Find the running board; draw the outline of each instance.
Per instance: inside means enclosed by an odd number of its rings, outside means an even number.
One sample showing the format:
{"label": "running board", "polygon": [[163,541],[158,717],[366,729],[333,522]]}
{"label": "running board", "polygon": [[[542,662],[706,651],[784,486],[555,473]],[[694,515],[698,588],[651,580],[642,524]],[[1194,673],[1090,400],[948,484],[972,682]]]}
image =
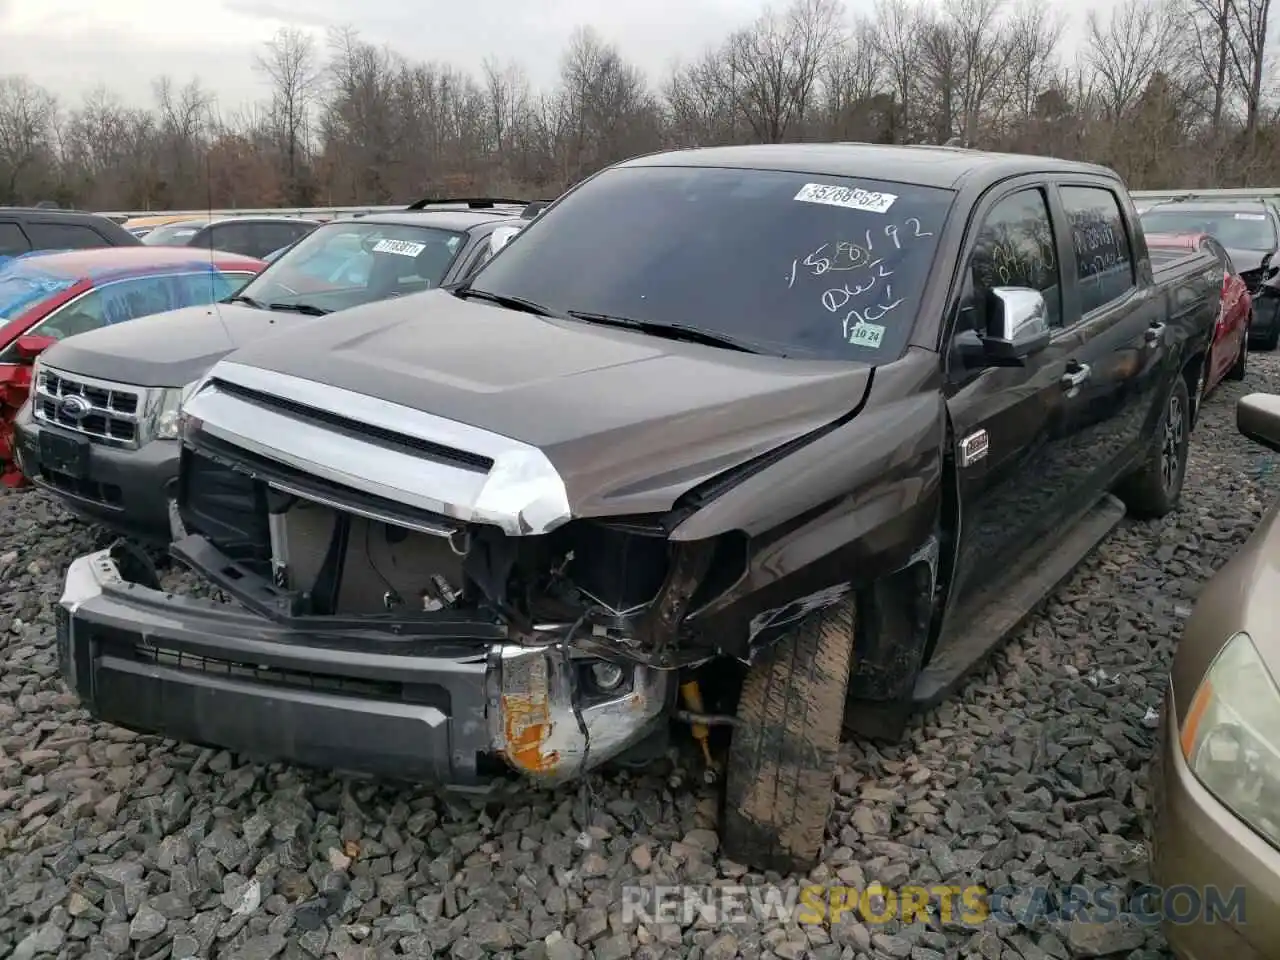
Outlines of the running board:
{"label": "running board", "polygon": [[1107,494],[1067,527],[1067,534],[1060,538],[1045,538],[1040,547],[1027,557],[1026,573],[1015,582],[997,585],[978,601],[974,617],[958,617],[953,622],[966,624],[962,630],[950,631],[939,640],[936,657],[919,673],[912,696],[913,706],[916,710],[928,709],[944,699],[984,662],[987,656],[1025,622],[1042,602],[1048,599],[1076,568],[1115,528],[1125,516],[1125,507],[1113,494]]}

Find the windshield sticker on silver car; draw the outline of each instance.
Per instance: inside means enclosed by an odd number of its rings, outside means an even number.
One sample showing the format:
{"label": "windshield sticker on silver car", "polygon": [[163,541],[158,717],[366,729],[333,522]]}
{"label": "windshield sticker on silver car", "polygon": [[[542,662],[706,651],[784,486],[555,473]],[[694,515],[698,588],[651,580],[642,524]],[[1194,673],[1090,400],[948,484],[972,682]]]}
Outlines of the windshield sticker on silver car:
{"label": "windshield sticker on silver car", "polygon": [[886,329],[883,325],[874,324],[863,321],[858,321],[849,328],[848,341],[851,344],[875,349],[880,347],[884,337]]}
{"label": "windshield sticker on silver car", "polygon": [[794,197],[796,201],[824,204],[865,212],[887,213],[898,196],[892,194],[834,185],[810,183],[804,185]]}
{"label": "windshield sticker on silver car", "polygon": [[377,241],[372,250],[377,253],[390,253],[408,257],[416,257],[426,249],[426,245],[407,241],[385,239]]}
{"label": "windshield sticker on silver car", "polygon": [[1264,214],[1242,213],[1236,213],[1233,217],[1237,220],[1259,221],[1263,221],[1267,218]]}

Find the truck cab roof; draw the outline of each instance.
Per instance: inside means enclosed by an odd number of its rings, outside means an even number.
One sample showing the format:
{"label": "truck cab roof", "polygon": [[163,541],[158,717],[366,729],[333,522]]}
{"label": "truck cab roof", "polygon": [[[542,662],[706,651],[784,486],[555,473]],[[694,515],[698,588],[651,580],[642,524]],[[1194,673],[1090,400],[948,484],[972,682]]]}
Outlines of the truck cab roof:
{"label": "truck cab roof", "polygon": [[1117,173],[1103,166],[1048,157],[980,151],[956,147],[913,145],[890,145],[844,142],[840,143],[802,143],[712,147],[663,152],[635,158],[617,166],[655,166],[726,167],[782,171],[833,176],[860,177],[957,190],[976,177],[993,183],[1016,175],[1036,173],[1087,173],[1119,181]]}

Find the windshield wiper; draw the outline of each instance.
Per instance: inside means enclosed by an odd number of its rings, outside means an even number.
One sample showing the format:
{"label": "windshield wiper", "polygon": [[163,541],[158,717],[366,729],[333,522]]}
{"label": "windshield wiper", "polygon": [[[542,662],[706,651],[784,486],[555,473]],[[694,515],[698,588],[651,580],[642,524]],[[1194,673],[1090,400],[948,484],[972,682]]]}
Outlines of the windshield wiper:
{"label": "windshield wiper", "polygon": [[272,303],[268,305],[268,309],[275,311],[295,312],[308,316],[318,317],[327,315],[333,311],[316,306],[304,303],[293,304],[283,303]]}
{"label": "windshield wiper", "polygon": [[759,355],[765,354],[779,356],[787,356],[767,349],[756,342],[679,323],[660,323],[604,314],[570,310],[567,315],[582,321],[628,329],[663,338],[726,348],[741,352]]}
{"label": "windshield wiper", "polygon": [[469,286],[463,286],[453,290],[454,295],[463,299],[478,299],[511,309],[544,317],[554,317],[558,315],[543,305],[523,298],[503,295],[474,289]]}
{"label": "windshield wiper", "polygon": [[231,303],[244,303],[256,309],[267,309],[266,305],[260,301],[248,296],[242,295],[235,295],[228,298],[222,302]]}

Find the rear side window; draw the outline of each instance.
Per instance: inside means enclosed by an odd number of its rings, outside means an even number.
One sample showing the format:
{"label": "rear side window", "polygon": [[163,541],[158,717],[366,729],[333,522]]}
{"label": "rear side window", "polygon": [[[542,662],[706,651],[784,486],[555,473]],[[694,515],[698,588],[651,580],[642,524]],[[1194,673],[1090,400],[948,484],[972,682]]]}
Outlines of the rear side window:
{"label": "rear side window", "polygon": [[210,227],[204,237],[194,245],[207,246],[211,249],[248,255],[254,255],[254,245],[249,226],[245,224],[221,224]]}
{"label": "rear side window", "polygon": [[29,252],[31,248],[24,233],[14,222],[0,222],[0,257],[8,257],[17,256]]}
{"label": "rear side window", "polygon": [[1134,268],[1129,240],[1119,202],[1113,192],[1104,188],[1071,186],[1061,188],[1060,195],[1071,230],[1075,255],[1077,281],[1080,293],[1082,313],[1087,314],[1123,297],[1136,286]]}
{"label": "rear side window", "polygon": [[29,222],[25,227],[35,250],[80,249],[96,248],[109,245],[106,239],[96,231],[85,225],[42,222]]}

